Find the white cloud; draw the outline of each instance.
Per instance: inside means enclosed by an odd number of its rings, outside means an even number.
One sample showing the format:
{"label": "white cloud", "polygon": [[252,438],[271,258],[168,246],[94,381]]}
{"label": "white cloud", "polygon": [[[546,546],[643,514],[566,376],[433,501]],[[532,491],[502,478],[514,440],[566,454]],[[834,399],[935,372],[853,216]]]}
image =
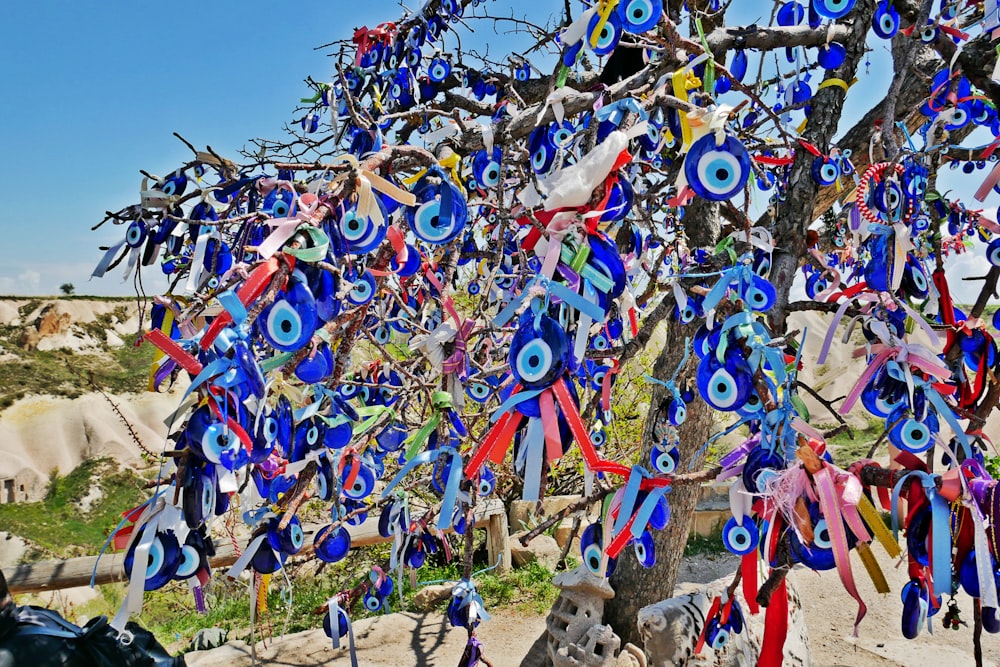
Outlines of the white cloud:
{"label": "white cloud", "polygon": [[42,275],[38,271],[31,269],[26,269],[13,276],[0,276],[0,294],[17,295],[38,295],[41,284]]}

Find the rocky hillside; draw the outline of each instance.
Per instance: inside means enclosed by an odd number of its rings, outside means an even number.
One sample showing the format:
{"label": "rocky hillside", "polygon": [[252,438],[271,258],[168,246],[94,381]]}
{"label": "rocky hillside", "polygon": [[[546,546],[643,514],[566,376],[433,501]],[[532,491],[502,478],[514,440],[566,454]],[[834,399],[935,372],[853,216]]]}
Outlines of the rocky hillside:
{"label": "rocky hillside", "polygon": [[41,499],[52,471],[71,472],[84,460],[105,456],[132,468],[145,467],[144,451],[161,452],[166,430],[162,420],[176,405],[179,395],[145,393],[151,350],[132,346],[138,327],[138,308],[133,300],[70,299],[0,299],[0,503]]}

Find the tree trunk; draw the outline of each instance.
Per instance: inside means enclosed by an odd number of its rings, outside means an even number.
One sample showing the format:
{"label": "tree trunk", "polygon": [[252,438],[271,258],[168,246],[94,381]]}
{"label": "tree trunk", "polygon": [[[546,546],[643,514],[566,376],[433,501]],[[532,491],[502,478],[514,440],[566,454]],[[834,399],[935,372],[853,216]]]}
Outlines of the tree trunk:
{"label": "tree trunk", "polygon": [[[639,564],[632,549],[627,547],[619,557],[610,582],[617,595],[605,605],[604,621],[625,641],[641,646],[636,620],[639,609],[672,596],[701,486],[691,485],[672,489],[668,496],[671,512],[671,519],[664,531],[653,531],[656,558],[654,568],[646,569]],[[687,406],[687,418],[678,430],[680,457],[678,471],[699,470],[704,462],[704,452],[699,451],[713,431],[713,412],[703,400],[697,398]],[[669,379],[683,358],[686,338],[692,338],[699,323],[686,326],[669,320],[664,347],[657,358],[651,374],[661,380]],[[692,247],[714,246],[719,236],[719,206],[703,200],[697,200],[688,207],[686,219],[699,222],[688,225],[687,233]],[[659,420],[665,421],[669,396],[665,387],[654,383],[651,393],[649,412],[644,424],[642,446],[639,464],[648,467],[649,454],[657,442],[655,434]],[[678,384],[687,379],[694,383],[699,359],[692,353],[678,376]]]}
{"label": "tree trunk", "polygon": [[[672,516],[665,530],[653,532],[656,560],[653,568],[647,570],[639,564],[631,548],[627,547],[618,558],[617,566],[610,580],[617,595],[605,607],[604,622],[610,625],[623,641],[641,646],[636,620],[639,609],[671,596],[680,566],[701,487],[696,484],[672,489],[668,497]],[[696,471],[704,464],[704,452],[692,458],[713,431],[713,412],[704,401],[697,399],[688,405],[687,418],[679,430],[681,456],[678,470],[686,471],[689,464]],[[669,378],[681,360],[686,336],[692,336],[692,328],[669,323],[665,344],[655,363],[651,375],[661,379]],[[657,421],[666,418],[666,408],[669,403],[666,388],[654,384],[649,413],[644,426],[641,465],[648,465],[648,457],[655,440],[653,434]],[[697,368],[698,358],[692,354],[680,376],[693,378]]]}

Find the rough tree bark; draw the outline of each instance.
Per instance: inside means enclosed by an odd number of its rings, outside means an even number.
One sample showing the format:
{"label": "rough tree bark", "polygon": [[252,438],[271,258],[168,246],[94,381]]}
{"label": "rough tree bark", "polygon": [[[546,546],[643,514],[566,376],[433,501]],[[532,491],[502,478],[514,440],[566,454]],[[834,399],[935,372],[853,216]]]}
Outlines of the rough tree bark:
{"label": "rough tree bark", "polygon": [[[789,294],[799,261],[805,253],[805,232],[811,221],[803,212],[812,211],[820,187],[810,174],[814,156],[805,150],[798,150],[791,168],[786,201],[781,207],[774,222],[773,230],[776,246],[772,259],[771,279],[777,291],[777,303],[769,315],[771,330],[777,333],[784,332]],[[815,91],[811,101],[812,112],[802,137],[827,154],[839,123],[848,91],[838,85],[829,85]],[[875,0],[860,0],[851,15],[850,22],[853,37],[844,43],[848,53],[840,68],[827,72],[824,82],[835,81],[852,82],[865,53],[865,41],[875,9]]]}
{"label": "rough tree bark", "polygon": [[[626,642],[641,645],[636,620],[639,609],[671,596],[679,570],[701,487],[693,485],[673,489],[668,497],[671,509],[671,520],[664,531],[653,531],[656,559],[655,566],[650,569],[642,568],[630,547],[618,557],[617,567],[610,582],[617,595],[606,604],[604,620]],[[680,471],[700,469],[704,463],[704,453],[697,454],[714,429],[713,412],[703,400],[696,400],[688,405],[687,419],[679,429]],[[691,247],[714,246],[720,232],[719,206],[699,199],[687,211],[684,219],[697,221],[688,225],[687,231]],[[670,379],[683,357],[686,337],[693,337],[696,327],[669,321],[664,345],[650,374],[661,380]],[[669,395],[664,387],[654,384],[651,391],[649,411],[644,425],[640,465],[647,465],[649,455],[656,441],[654,431],[659,420],[665,418]],[[698,358],[692,354],[678,376],[679,382],[687,378],[694,383]]]}

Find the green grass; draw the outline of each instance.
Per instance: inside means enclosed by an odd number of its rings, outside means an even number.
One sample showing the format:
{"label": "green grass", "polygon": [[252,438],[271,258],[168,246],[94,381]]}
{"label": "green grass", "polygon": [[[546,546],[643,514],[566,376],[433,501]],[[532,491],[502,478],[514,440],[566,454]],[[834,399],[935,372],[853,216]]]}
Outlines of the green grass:
{"label": "green grass", "polygon": [[[196,632],[202,628],[217,627],[229,630],[229,639],[249,637],[251,596],[247,582],[232,582],[216,573],[206,589],[207,613],[196,612],[192,594],[186,585],[174,584],[155,592],[147,593],[140,622],[174,651],[185,649]],[[323,615],[314,613],[334,593],[354,584],[364,575],[372,556],[384,555],[386,547],[374,547],[326,568],[317,575],[289,572],[293,585],[290,607],[283,593],[284,577],[279,573],[272,577],[268,598],[267,612],[260,620],[268,620],[274,632],[294,632],[322,627]],[[504,575],[487,572],[473,578],[489,612],[505,609],[520,614],[542,615],[548,612],[559,591],[551,582],[552,574],[536,563]],[[416,571],[418,587],[411,586],[408,575],[403,576],[403,596],[408,610],[414,609],[414,597],[423,582],[461,579],[462,562],[449,563],[428,564]],[[101,586],[103,597],[71,611],[70,620],[83,616],[113,615],[124,597],[125,584]],[[366,611],[359,600],[351,612],[352,620],[381,615]],[[389,602],[390,611],[400,611],[399,594],[394,592]],[[443,612],[449,601],[443,600],[436,607]],[[486,563],[476,563],[476,569],[483,569]]]}
{"label": "green grass", "polygon": [[[131,470],[119,470],[111,459],[90,459],[65,477],[53,472],[45,499],[39,502],[7,504],[0,505],[0,524],[5,530],[22,537],[38,545],[42,551],[34,557],[70,557],[97,553],[107,536],[119,521],[121,512],[138,504],[145,498],[146,493],[142,488],[144,481]],[[102,497],[85,513],[77,503],[88,494],[95,483],[102,490]]]}
{"label": "green grass", "polygon": [[684,556],[688,557],[702,555],[709,555],[709,556],[726,554],[730,553],[723,544],[722,539],[722,527],[720,523],[707,537],[693,532],[689,533],[688,539],[684,549]]}
{"label": "green grass", "polygon": [[[867,456],[871,447],[885,431],[885,420],[869,417],[867,427],[863,429],[853,429],[854,435],[853,441],[846,432],[835,435],[827,440],[834,461],[837,465],[845,467],[858,460]],[[821,431],[832,429],[835,425],[827,425],[819,427]],[[884,441],[881,447],[885,446]]]}
{"label": "green grass", "polygon": [[116,393],[143,391],[146,387],[149,369],[152,362],[153,348],[149,345],[134,348],[135,335],[123,335],[124,345],[118,348],[106,348],[105,354],[80,354],[67,349],[43,351],[36,350],[26,351],[10,343],[13,336],[12,327],[0,327],[0,339],[6,339],[4,348],[18,356],[19,360],[0,363],[0,410],[8,407],[21,398],[31,394],[47,394],[72,398],[93,391],[91,381],[104,390]]}

